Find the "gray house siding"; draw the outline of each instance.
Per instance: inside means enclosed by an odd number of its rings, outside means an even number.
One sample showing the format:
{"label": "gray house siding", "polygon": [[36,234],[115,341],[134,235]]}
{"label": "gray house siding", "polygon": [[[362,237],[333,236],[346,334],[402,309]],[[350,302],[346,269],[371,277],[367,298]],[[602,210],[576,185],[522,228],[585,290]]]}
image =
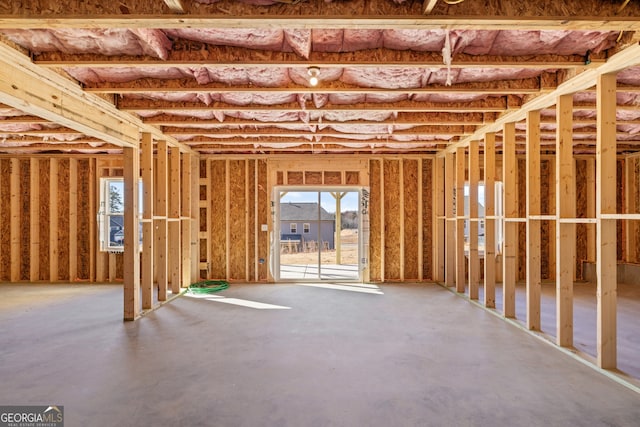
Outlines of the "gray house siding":
{"label": "gray house siding", "polygon": [[[289,238],[293,238],[292,235],[299,235],[302,243],[310,241],[318,241],[318,227],[320,224],[320,236],[322,242],[328,242],[329,249],[335,249],[335,244],[334,240],[335,232],[335,215],[329,213],[321,207],[321,221],[318,222],[318,203],[282,203],[280,206],[280,226],[281,240]],[[309,232],[305,234],[304,229],[304,223],[309,224]],[[291,224],[296,224],[296,233],[291,233]]]}

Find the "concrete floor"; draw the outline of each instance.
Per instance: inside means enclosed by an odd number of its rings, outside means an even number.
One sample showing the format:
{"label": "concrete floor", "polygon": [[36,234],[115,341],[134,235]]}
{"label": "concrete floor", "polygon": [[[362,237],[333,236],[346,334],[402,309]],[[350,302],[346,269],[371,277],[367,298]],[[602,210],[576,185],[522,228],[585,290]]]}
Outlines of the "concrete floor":
{"label": "concrete floor", "polygon": [[334,264],[322,264],[319,277],[318,264],[280,264],[280,278],[287,280],[291,279],[296,280],[359,280],[358,264],[353,264],[342,265]]}
{"label": "concrete floor", "polygon": [[[0,404],[64,404],[66,426],[580,426],[637,426],[640,419],[640,395],[617,383],[545,343],[437,285],[382,285],[382,294],[292,285],[235,285],[211,299],[181,297],[136,322],[121,322],[122,292],[119,286],[96,285],[50,286],[22,285],[0,286],[0,380]],[[219,302],[233,298],[277,305],[265,310]]]}

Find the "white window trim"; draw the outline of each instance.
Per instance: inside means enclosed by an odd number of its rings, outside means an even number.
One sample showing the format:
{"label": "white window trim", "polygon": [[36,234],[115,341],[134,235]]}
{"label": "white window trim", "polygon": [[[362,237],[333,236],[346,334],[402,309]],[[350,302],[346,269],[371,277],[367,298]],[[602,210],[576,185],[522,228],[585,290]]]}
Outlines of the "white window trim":
{"label": "white window trim", "polygon": [[290,234],[297,234],[297,223],[290,223]]}
{"label": "white window trim", "polygon": [[303,234],[309,234],[310,232],[310,223],[303,223]]}

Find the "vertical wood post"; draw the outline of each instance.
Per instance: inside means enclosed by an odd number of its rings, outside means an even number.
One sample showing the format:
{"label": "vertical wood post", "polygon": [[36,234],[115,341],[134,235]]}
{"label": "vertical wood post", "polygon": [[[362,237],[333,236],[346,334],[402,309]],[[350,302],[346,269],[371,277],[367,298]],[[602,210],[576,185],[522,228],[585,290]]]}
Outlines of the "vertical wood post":
{"label": "vertical wood post", "polygon": [[59,256],[58,239],[58,177],[59,173],[58,160],[57,158],[50,158],[49,205],[49,258],[50,262],[49,269],[49,279],[52,283],[58,281],[58,268],[59,264],[58,260]]}
{"label": "vertical wood post", "polygon": [[[596,218],[596,162],[595,158],[586,159],[586,188],[587,192],[586,196],[587,208],[587,218]],[[587,224],[587,261],[595,263],[596,259],[596,224]]]}
{"label": "vertical wood post", "polygon": [[192,156],[191,161],[191,243],[190,254],[191,264],[191,281],[194,282],[198,281],[199,277],[200,251],[200,239],[199,237],[200,227],[200,160],[197,156]]}
{"label": "vertical wood post", "polygon": [[169,154],[169,179],[170,183],[169,188],[170,193],[169,202],[169,217],[168,221],[169,243],[169,272],[172,294],[179,294],[181,286],[181,262],[180,215],[180,153],[178,147],[171,147]]}
{"label": "vertical wood post", "polygon": [[165,301],[167,298],[167,292],[169,280],[168,265],[169,265],[168,242],[168,147],[166,141],[162,140],[157,142],[157,168],[155,192],[156,209],[154,223],[156,234],[155,244],[157,247],[155,264],[156,268],[156,274],[158,285],[158,301]]}
{"label": "vertical wood post", "polygon": [[434,187],[432,204],[434,205],[433,213],[434,219],[434,232],[433,247],[432,251],[434,255],[433,264],[433,280],[440,282],[445,282],[446,248],[446,234],[445,189],[445,158],[438,157],[433,160],[433,187]]}
{"label": "vertical wood post", "polygon": [[495,308],[496,255],[495,254],[496,249],[495,234],[495,161],[495,133],[486,133],[484,143],[484,208],[485,212],[484,219],[485,223],[484,268],[484,306],[490,308]]}
{"label": "vertical wood post", "polygon": [[479,296],[480,270],[479,251],[478,253],[479,228],[478,189],[480,177],[479,148],[479,141],[470,141],[469,148],[468,170],[469,178],[469,216],[468,220],[469,226],[469,248],[468,263],[469,285],[469,298],[473,300],[477,300]]}
{"label": "vertical wood post", "polygon": [[454,198],[455,184],[455,162],[453,153],[447,152],[445,155],[445,198],[444,202],[446,214],[445,224],[446,232],[445,230],[446,241],[445,245],[446,249],[445,276],[446,287],[453,287],[455,283],[456,267],[455,268],[456,254],[455,245],[456,241],[455,236],[457,224],[455,216],[455,202]]}
{"label": "vertical wood post", "polygon": [[556,229],[556,315],[557,345],[569,347],[573,346],[573,287],[576,245],[575,240],[575,223],[562,223],[559,219],[576,217],[576,201],[575,163],[573,157],[573,94],[560,96],[557,103],[557,125],[555,174],[556,180],[556,214],[557,218]]}
{"label": "vertical wood post", "polygon": [[398,179],[400,187],[399,196],[399,222],[400,228],[399,243],[400,265],[400,280],[404,281],[405,250],[405,240],[404,236],[405,222],[405,204],[403,187],[404,185],[404,162],[402,158],[398,159],[399,169],[399,177]]}
{"label": "vertical wood post", "polygon": [[75,158],[70,158],[69,161],[69,249],[69,281],[75,281],[78,277],[77,271],[78,253],[78,160]]}
{"label": "vertical wood post", "polygon": [[180,231],[181,248],[180,252],[181,256],[181,287],[188,287],[191,283],[191,196],[191,174],[192,170],[191,167],[192,155],[189,153],[182,153],[180,192],[181,199],[180,208]]}
{"label": "vertical wood post", "polygon": [[21,240],[20,225],[21,221],[20,196],[20,160],[13,157],[10,161],[10,214],[10,278],[11,282],[16,282],[20,280],[20,244]]}
{"label": "vertical wood post", "polygon": [[124,320],[134,320],[139,316],[140,310],[140,260],[139,237],[139,203],[138,184],[140,173],[139,148],[123,147],[124,161],[124,263],[123,267],[124,277]]}
{"label": "vertical wood post", "polygon": [[617,251],[616,246],[617,236],[615,219],[602,218],[604,214],[616,214],[617,181],[616,174],[616,74],[611,74],[598,75],[597,90],[597,130],[596,153],[596,237],[597,303],[597,362],[599,367],[607,369],[615,369],[617,364],[617,330],[616,319],[617,311],[616,307],[617,301]]}
{"label": "vertical wood post", "polygon": [[512,220],[518,218],[517,189],[517,165],[515,138],[515,123],[506,123],[503,128],[503,177],[504,195],[503,199],[504,207],[504,223],[503,227],[504,235],[503,260],[503,312],[505,317],[510,318],[515,318],[515,292],[517,277],[518,223]]}
{"label": "vertical wood post", "polygon": [[[419,281],[424,280],[424,221],[432,221],[432,218],[423,218],[423,199],[424,195],[423,180],[423,165],[424,159],[420,158],[417,161],[417,184],[418,192],[417,196],[418,234],[417,238],[418,240],[418,277]],[[432,236],[437,235],[437,227],[432,227]],[[432,186],[432,193],[436,193]],[[434,162],[432,161],[432,169],[434,166]],[[436,210],[432,210],[432,216],[434,211]]]}
{"label": "vertical wood post", "polygon": [[[625,213],[635,213],[635,207],[636,199],[635,195],[638,187],[638,177],[635,166],[636,164],[637,158],[627,156],[625,159],[625,188],[626,192],[625,201]],[[635,238],[637,231],[638,224],[637,221],[626,221],[625,257],[625,261],[629,263],[636,263],[638,251]]]}
{"label": "vertical wood post", "polygon": [[458,148],[456,151],[456,184],[455,201],[456,209],[455,213],[456,219],[456,291],[464,294],[466,285],[465,270],[464,232],[465,216],[464,207],[465,203],[464,198],[465,170],[465,148]]}
{"label": "vertical wood post", "polygon": [[532,330],[540,330],[541,278],[541,220],[532,218],[532,216],[541,216],[540,189],[540,111],[532,111],[527,113],[527,126],[526,133],[527,137],[526,164],[527,179],[526,186],[526,208],[527,212],[526,225],[527,256],[526,261],[526,305],[527,309],[526,322],[527,327]]}
{"label": "vertical wood post", "polygon": [[153,159],[153,141],[151,133],[142,133],[141,144],[141,161],[143,196],[143,209],[142,217],[143,241],[141,273],[142,309],[149,309],[153,307],[154,258],[154,235],[153,231],[154,227],[153,221],[154,195],[153,180],[154,176]]}

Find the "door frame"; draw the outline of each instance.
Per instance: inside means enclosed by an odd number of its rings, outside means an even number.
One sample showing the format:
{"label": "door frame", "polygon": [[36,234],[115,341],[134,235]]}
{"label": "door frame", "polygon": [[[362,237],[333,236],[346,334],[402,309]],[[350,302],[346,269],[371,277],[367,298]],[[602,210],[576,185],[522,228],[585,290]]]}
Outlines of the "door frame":
{"label": "door frame", "polygon": [[[271,196],[273,209],[272,222],[273,220],[272,228],[273,232],[271,238],[270,253],[272,277],[276,283],[307,282],[314,281],[329,282],[333,281],[340,282],[348,282],[363,283],[368,278],[368,256],[369,244],[368,207],[369,191],[368,187],[360,186],[330,186],[320,185],[316,186],[308,185],[301,186],[291,185],[279,185],[273,187]],[[319,277],[312,279],[280,278],[280,241],[279,237],[281,232],[280,225],[280,192],[311,192],[315,193],[336,192],[358,192],[358,277],[353,279],[323,279]]]}

